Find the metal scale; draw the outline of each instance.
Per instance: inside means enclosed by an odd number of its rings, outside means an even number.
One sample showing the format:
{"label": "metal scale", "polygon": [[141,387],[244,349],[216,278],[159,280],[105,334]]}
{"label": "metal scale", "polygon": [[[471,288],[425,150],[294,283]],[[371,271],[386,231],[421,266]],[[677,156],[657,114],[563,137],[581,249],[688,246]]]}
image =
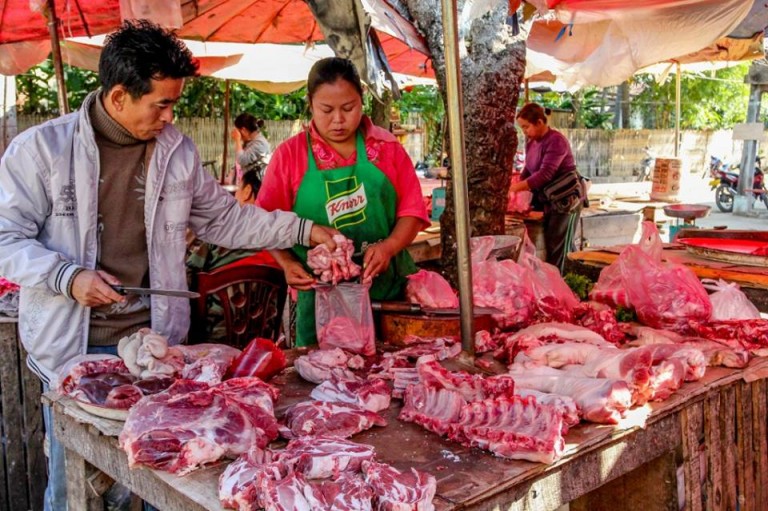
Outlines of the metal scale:
{"label": "metal scale", "polygon": [[695,219],[707,217],[712,207],[706,205],[686,204],[674,204],[672,205],[664,206],[663,210],[666,215],[676,219],[675,224],[670,226],[670,240],[674,240],[678,232],[682,229],[693,229],[697,228],[695,224]]}

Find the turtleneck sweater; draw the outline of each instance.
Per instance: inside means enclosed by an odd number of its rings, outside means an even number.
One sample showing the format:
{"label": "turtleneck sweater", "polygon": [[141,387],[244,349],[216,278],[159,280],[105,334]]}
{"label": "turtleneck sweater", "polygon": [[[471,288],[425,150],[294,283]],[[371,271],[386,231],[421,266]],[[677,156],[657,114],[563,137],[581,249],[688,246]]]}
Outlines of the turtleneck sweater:
{"label": "turtleneck sweater", "polygon": [[[138,139],[109,115],[102,103],[102,96],[98,95],[89,110],[99,156],[98,226],[99,248],[97,268],[115,276],[126,286],[149,287],[149,268],[144,209],[145,186],[148,166],[155,141],[146,142]],[[91,309],[90,345],[113,346],[123,337],[130,335],[141,328],[150,326],[150,298],[145,296],[134,296],[128,295],[126,301]]]}

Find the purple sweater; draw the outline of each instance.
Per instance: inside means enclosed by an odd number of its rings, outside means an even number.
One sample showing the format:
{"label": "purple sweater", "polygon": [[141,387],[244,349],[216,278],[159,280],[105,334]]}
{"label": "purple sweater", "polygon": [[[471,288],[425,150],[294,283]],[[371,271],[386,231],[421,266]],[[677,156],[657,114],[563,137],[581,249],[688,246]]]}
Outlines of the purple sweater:
{"label": "purple sweater", "polygon": [[569,142],[562,133],[550,128],[548,132],[539,140],[531,140],[526,143],[525,167],[521,177],[527,180],[529,186],[532,190],[537,191],[563,173],[577,169],[575,163]]}

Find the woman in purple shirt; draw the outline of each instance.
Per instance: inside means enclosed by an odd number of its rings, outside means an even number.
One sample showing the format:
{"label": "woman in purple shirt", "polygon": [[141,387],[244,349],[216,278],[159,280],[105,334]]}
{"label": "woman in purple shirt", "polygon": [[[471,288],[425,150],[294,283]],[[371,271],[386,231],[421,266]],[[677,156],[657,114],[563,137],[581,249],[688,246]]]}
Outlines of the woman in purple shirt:
{"label": "woman in purple shirt", "polygon": [[529,103],[520,109],[517,116],[517,121],[526,138],[526,150],[525,165],[520,182],[511,184],[511,191],[533,190],[537,202],[542,205],[544,210],[543,229],[547,254],[547,262],[556,266],[562,272],[566,254],[575,249],[573,237],[586,193],[581,178],[577,171],[570,145],[564,135],[548,126],[547,110],[535,103]]}

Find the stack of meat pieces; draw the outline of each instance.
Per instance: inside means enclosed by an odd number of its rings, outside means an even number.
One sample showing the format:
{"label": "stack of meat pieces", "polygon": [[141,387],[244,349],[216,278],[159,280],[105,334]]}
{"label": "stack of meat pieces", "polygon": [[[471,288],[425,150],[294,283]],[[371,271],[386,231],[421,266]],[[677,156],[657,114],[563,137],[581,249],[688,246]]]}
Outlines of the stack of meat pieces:
{"label": "stack of meat pieces", "polygon": [[565,445],[563,437],[563,414],[553,406],[540,403],[533,397],[523,397],[514,394],[514,382],[511,377],[504,375],[486,378],[461,372],[449,372],[434,360],[420,360],[417,365],[420,383],[406,387],[403,407],[399,419],[414,422],[434,432],[466,445],[487,449],[499,456],[548,463],[552,463],[561,456]]}
{"label": "stack of meat pieces", "polygon": [[336,438],[319,436],[293,439],[283,451],[274,451],[253,447],[234,462],[222,473],[219,483],[219,498],[224,507],[247,511],[261,507],[274,511],[310,510],[315,511],[363,511],[375,509],[390,510],[433,510],[432,500],[436,491],[436,481],[433,476],[413,470],[408,473],[402,473],[391,466],[374,461],[373,447]]}
{"label": "stack of meat pieces", "polygon": [[322,435],[343,438],[349,437],[375,426],[386,426],[386,420],[377,413],[389,407],[391,396],[391,392],[388,385],[380,379],[364,379],[357,376],[349,366],[351,361],[358,359],[353,365],[358,369],[363,368],[364,360],[359,357],[351,357],[341,349],[316,350],[296,360],[295,366],[301,376],[310,381],[320,383],[311,394],[313,401],[299,402],[286,410],[284,421],[285,425],[280,431],[283,436],[290,439],[310,435]]}
{"label": "stack of meat pieces", "polygon": [[423,307],[440,308],[455,308],[459,306],[458,298],[448,282],[438,273],[421,269],[416,273],[409,276],[405,291],[406,297],[410,302],[419,304]]}
{"label": "stack of meat pieces", "polygon": [[504,347],[500,352],[516,362],[509,367],[519,386],[545,392],[553,392],[575,398],[586,421],[616,423],[631,405],[666,399],[686,381],[695,381],[704,376],[708,360],[702,351],[695,346],[671,343],[657,344],[635,348],[619,349],[590,330],[571,325],[551,324],[538,324],[503,338]]}
{"label": "stack of meat pieces", "polygon": [[82,402],[114,409],[127,410],[145,396],[155,394],[167,388],[175,381],[171,378],[163,377],[150,377],[143,379],[139,379],[132,375],[122,360],[118,357],[106,355],[86,356],[80,361],[67,368],[59,386],[59,392]]}
{"label": "stack of meat pieces", "polygon": [[278,425],[274,415],[273,404],[278,395],[276,389],[256,378],[234,378],[212,387],[204,383],[178,379],[167,391],[143,399],[130,410],[123,430],[119,438],[120,444],[128,456],[129,466],[133,467],[141,465],[181,475],[224,457],[235,457],[245,452],[253,445],[263,448],[278,436]]}
{"label": "stack of meat pieces", "polygon": [[361,275],[361,267],[351,260],[355,250],[353,241],[340,234],[332,237],[336,245],[335,251],[330,251],[326,244],[322,244],[310,250],[307,255],[307,264],[319,278],[320,281],[335,285],[342,281],[351,280]]}

